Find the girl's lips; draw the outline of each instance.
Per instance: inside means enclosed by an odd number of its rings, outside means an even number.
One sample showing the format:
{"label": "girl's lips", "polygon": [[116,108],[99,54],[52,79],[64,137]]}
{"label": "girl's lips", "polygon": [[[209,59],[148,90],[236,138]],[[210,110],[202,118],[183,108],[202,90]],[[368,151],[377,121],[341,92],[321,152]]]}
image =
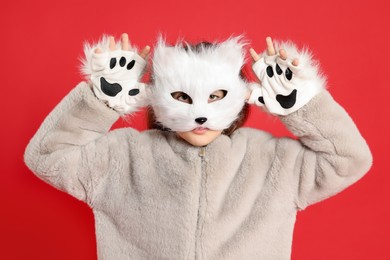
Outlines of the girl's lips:
{"label": "girl's lips", "polygon": [[192,131],[194,134],[201,135],[205,133],[210,129],[202,127],[198,127],[192,130]]}

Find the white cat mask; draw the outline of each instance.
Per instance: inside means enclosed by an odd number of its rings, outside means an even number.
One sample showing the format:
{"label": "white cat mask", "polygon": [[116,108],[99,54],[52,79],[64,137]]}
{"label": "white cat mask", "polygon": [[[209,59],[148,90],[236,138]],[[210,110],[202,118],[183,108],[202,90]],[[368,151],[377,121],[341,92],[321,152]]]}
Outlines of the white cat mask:
{"label": "white cat mask", "polygon": [[[199,49],[180,43],[169,47],[161,38],[154,51],[153,64],[153,84],[149,89],[149,102],[153,109],[158,123],[171,130],[183,132],[192,130],[200,126],[214,130],[223,130],[228,128],[237,118],[244,105],[247,92],[246,83],[240,78],[240,72],[245,60],[244,44],[238,36],[217,44],[209,46],[205,44],[201,45]],[[191,105],[177,100],[172,97],[173,92],[183,92],[191,98]],[[221,90],[226,94],[223,99],[208,104],[209,96],[217,90]]]}

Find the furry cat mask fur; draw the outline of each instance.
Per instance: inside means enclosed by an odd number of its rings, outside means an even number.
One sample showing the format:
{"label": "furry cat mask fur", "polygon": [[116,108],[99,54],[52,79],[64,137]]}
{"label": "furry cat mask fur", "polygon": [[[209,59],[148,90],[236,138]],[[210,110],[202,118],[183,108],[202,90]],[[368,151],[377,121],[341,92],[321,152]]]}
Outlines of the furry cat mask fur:
{"label": "furry cat mask fur", "polygon": [[[153,109],[158,123],[171,130],[183,132],[192,130],[200,126],[198,118],[207,119],[201,126],[213,130],[222,130],[228,128],[237,118],[245,103],[247,92],[246,84],[240,76],[240,71],[245,61],[244,43],[241,37],[235,37],[218,44],[200,44],[197,49],[184,43],[178,43],[174,46],[168,46],[161,37],[154,51],[153,64],[153,85],[148,89],[149,103]],[[171,97],[173,92],[182,92],[190,97],[192,103],[185,103]],[[210,95],[217,90],[221,90],[226,94],[222,99],[215,102],[208,102]]]}

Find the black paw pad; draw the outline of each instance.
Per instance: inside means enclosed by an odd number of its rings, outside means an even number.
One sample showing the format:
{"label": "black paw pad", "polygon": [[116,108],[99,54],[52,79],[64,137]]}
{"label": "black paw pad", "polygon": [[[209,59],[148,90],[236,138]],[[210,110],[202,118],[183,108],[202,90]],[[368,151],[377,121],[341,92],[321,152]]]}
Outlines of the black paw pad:
{"label": "black paw pad", "polygon": [[296,99],[297,91],[295,88],[290,94],[286,96],[282,95],[276,95],[276,99],[279,103],[284,109],[288,109],[294,106],[296,102]]}
{"label": "black paw pad", "polygon": [[119,62],[119,63],[121,67],[125,66],[126,62],[126,58],[125,57],[121,57],[120,61]]}
{"label": "black paw pad", "polygon": [[278,64],[276,64],[276,71],[278,75],[281,75],[283,72],[281,68],[280,68]]}
{"label": "black paw pad", "polygon": [[140,93],[140,90],[138,89],[131,89],[128,94],[131,96],[134,96]]}
{"label": "black paw pad", "polygon": [[112,83],[112,84],[106,81],[104,77],[101,77],[100,80],[101,89],[103,93],[109,96],[114,97],[120,92],[122,91],[122,88],[120,84],[116,83]]}
{"label": "black paw pad", "polygon": [[263,104],[265,104],[264,101],[263,97],[261,95],[258,99],[259,102]]}
{"label": "black paw pad", "polygon": [[134,66],[135,64],[135,60],[133,60],[130,62],[129,63],[127,66],[127,70],[131,70]]}
{"label": "black paw pad", "polygon": [[272,67],[270,66],[269,65],[266,69],[267,74],[269,77],[273,77],[274,73]]}
{"label": "black paw pad", "polygon": [[112,59],[111,57],[110,64],[110,69],[113,69],[115,66],[117,61],[115,57],[113,57]]}
{"label": "black paw pad", "polygon": [[285,72],[285,75],[288,80],[291,80],[293,75],[292,71],[288,68],[287,68]]}

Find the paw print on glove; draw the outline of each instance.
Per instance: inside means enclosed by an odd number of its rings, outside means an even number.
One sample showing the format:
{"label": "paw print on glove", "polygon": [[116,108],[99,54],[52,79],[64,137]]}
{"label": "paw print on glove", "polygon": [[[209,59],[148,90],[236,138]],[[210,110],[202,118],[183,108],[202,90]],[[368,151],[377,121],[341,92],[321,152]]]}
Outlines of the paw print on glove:
{"label": "paw print on glove", "polygon": [[[307,51],[299,52],[293,44],[289,43],[282,43],[277,55],[272,40],[267,37],[267,43],[268,47],[267,51],[268,55],[263,55],[261,58],[255,56],[251,50],[252,55],[256,61],[253,66],[253,70],[261,82],[261,91],[257,88],[252,88],[252,93],[249,101],[258,105],[264,105],[269,112],[278,115],[287,115],[298,110],[306,104],[318,93],[325,87],[325,79],[319,74],[317,65],[312,61],[311,56]],[[291,56],[287,57],[287,52]]]}
{"label": "paw print on glove", "polygon": [[96,96],[110,107],[122,114],[127,114],[135,111],[146,104],[145,84],[139,82],[146,64],[146,61],[134,51],[129,49],[127,34],[123,34],[121,43],[122,49],[116,49],[115,41],[111,36],[109,39],[109,50],[103,51],[99,48],[105,44],[103,43],[99,44],[93,48],[89,64],[91,69],[90,74],[90,78],[93,84],[93,90]]}

